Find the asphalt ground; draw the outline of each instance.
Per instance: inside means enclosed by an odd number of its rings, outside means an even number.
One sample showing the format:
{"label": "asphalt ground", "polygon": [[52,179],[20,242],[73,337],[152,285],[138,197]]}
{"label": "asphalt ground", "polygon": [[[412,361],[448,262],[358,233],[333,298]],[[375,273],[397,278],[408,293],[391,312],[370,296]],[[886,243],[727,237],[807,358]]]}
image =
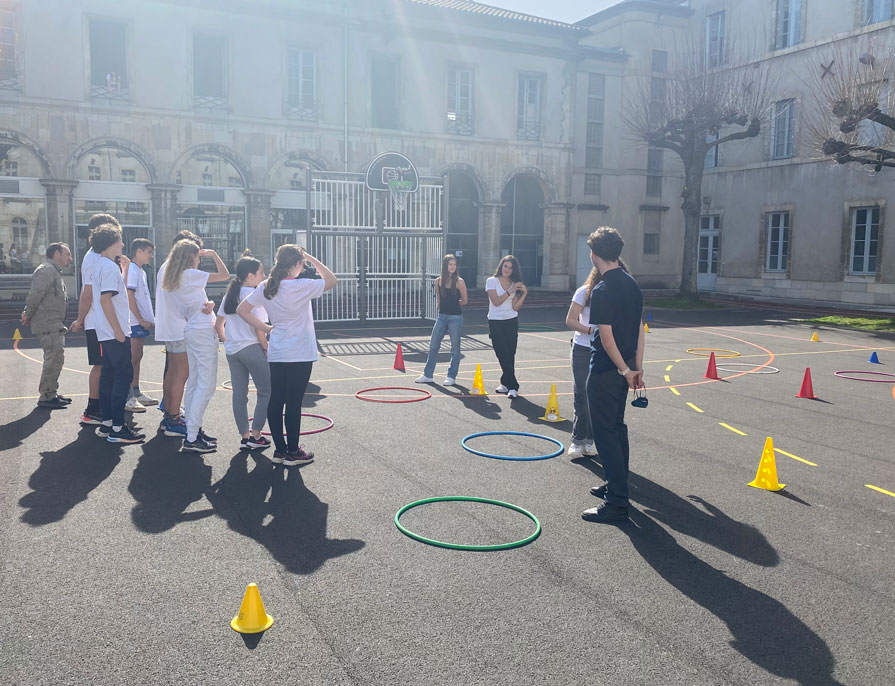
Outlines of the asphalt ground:
{"label": "asphalt ground", "polygon": [[[275,680],[292,684],[895,684],[895,555],[895,444],[893,384],[852,381],[834,377],[835,370],[895,371],[894,338],[822,327],[819,342],[809,342],[812,329],[790,319],[792,314],[736,309],[688,313],[654,312],[646,350],[649,408],[630,408],[632,523],[615,526],[584,522],[580,511],[597,504],[587,491],[602,475],[599,459],[518,462],[482,458],[462,450],[460,440],[469,433],[498,430],[533,432],[568,443],[572,422],[541,422],[551,384],[556,384],[562,417],[572,417],[569,333],[563,330],[564,308],[523,309],[522,322],[554,327],[520,334],[517,364],[522,396],[513,401],[494,393],[499,374],[481,311],[467,313],[461,371],[456,388],[416,386],[430,327],[416,323],[388,327],[335,324],[318,332],[323,356],[313,370],[305,411],[333,418],[333,429],[303,438],[317,460],[302,469],[274,466],[261,454],[240,452],[226,388],[215,392],[204,427],[220,439],[219,452],[202,457],[178,454],[179,441],[154,433],[161,414],[153,409],[134,418],[150,434],[145,445],[119,447],[103,442],[76,420],[87,399],[84,338],[70,335],[60,391],[75,398],[73,409],[51,412],[35,408],[40,352],[30,334],[13,350],[13,324],[0,325],[0,575],[4,595],[0,639],[0,681],[4,684],[253,684]],[[539,517],[543,534],[525,548],[479,553],[435,548],[403,536],[392,521],[398,508],[418,499],[450,495],[486,497],[519,505]],[[535,525],[522,515],[499,507],[470,503],[439,503],[412,509],[401,521],[419,534],[455,543],[496,544],[527,537]],[[229,628],[248,582],[257,582],[274,626],[261,636],[244,637]],[[362,402],[354,392],[376,386],[428,387],[432,399],[402,404]],[[548,452],[552,445],[534,438],[490,437],[474,441],[476,449],[517,456]],[[751,488],[767,436],[774,440],[781,493]],[[689,347],[738,351],[724,381],[705,381],[706,359],[686,353]],[[143,390],[158,397],[164,356],[151,345],[143,362]],[[795,399],[807,365],[820,400]],[[469,396],[475,364],[481,362],[488,397]],[[406,373],[391,369],[398,341],[405,343]],[[417,396],[412,390],[371,393],[373,398]],[[219,383],[230,378],[224,354],[219,354]],[[435,379],[442,379],[449,355],[443,351]],[[303,429],[321,428],[325,422],[307,417]],[[884,365],[867,364],[874,349]]]}

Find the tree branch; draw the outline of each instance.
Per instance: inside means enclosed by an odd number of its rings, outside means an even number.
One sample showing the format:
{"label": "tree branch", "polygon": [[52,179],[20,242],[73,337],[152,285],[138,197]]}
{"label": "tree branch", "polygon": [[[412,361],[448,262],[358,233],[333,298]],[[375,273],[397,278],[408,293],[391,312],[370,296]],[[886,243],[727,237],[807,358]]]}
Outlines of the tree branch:
{"label": "tree branch", "polygon": [[741,131],[729,134],[715,141],[707,141],[709,150],[713,147],[717,146],[721,144],[736,140],[741,140],[756,137],[760,132],[760,122],[757,118],[753,118],[749,124],[748,129]]}

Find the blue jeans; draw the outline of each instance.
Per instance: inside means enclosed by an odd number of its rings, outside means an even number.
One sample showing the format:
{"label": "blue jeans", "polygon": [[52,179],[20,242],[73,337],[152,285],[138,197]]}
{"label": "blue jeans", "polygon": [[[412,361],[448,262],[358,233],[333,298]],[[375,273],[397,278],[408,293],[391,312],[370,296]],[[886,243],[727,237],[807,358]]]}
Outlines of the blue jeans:
{"label": "blue jeans", "polygon": [[432,332],[427,360],[424,371],[424,376],[431,378],[435,371],[437,356],[443,339],[446,333],[450,335],[451,345],[451,357],[447,377],[455,379],[458,373],[461,354],[460,349],[463,321],[463,315],[439,314],[437,318]]}

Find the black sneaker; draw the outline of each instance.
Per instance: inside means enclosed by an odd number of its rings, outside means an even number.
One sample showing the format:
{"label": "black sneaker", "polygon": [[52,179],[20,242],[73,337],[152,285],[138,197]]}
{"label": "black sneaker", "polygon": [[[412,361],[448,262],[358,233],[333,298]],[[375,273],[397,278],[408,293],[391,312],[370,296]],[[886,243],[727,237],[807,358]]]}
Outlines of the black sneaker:
{"label": "black sneaker", "polygon": [[625,522],[629,520],[629,512],[627,507],[614,505],[604,502],[595,508],[589,509],[584,511],[581,516],[583,520],[600,523],[612,523]]}
{"label": "black sneaker", "polygon": [[296,451],[287,451],[282,462],[284,466],[296,466],[308,464],[313,462],[314,453],[307,451],[300,445]]}
{"label": "black sneaker", "polygon": [[268,456],[271,462],[275,464],[283,464],[286,458],[290,457],[288,453],[286,452],[275,451],[273,454]]}
{"label": "black sneaker", "polygon": [[102,425],[102,417],[99,415],[89,413],[85,411],[81,416],[80,423],[84,425],[90,425],[97,426]]}
{"label": "black sneaker", "polygon": [[107,441],[111,443],[115,443],[130,444],[139,443],[145,440],[145,434],[136,431],[125,425],[118,431],[113,430],[108,434]]}
{"label": "black sneaker", "polygon": [[607,484],[601,484],[603,485],[592,487],[589,492],[594,496],[598,498],[605,498],[607,491]]}
{"label": "black sneaker", "polygon": [[198,438],[202,440],[211,445],[216,446],[218,441],[216,437],[209,436],[203,431],[201,426],[198,433]]}
{"label": "black sneaker", "polygon": [[194,441],[188,441],[185,438],[179,452],[209,453],[216,451],[216,446],[204,441],[200,436]]}
{"label": "black sneaker", "polygon": [[101,438],[107,439],[112,431],[112,426],[100,424],[95,431],[96,435]]}
{"label": "black sneaker", "polygon": [[73,399],[60,395],[57,392],[56,399],[61,401],[67,404],[71,404]]}
{"label": "black sneaker", "polygon": [[262,449],[268,448],[271,444],[269,440],[262,436],[258,437],[250,436],[246,438],[243,438],[241,442],[241,449],[247,450]]}
{"label": "black sneaker", "polygon": [[57,409],[67,409],[69,404],[58,398],[53,398],[48,400],[40,400],[37,402],[37,406],[46,409],[54,410]]}

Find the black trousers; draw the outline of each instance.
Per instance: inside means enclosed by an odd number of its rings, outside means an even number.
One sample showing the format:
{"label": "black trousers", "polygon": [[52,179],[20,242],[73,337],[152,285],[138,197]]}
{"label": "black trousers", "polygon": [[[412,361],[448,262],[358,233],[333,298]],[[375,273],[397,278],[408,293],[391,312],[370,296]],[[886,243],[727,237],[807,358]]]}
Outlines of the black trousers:
{"label": "black trousers", "polygon": [[518,337],[518,317],[506,320],[489,320],[489,333],[494,351],[498,359],[502,372],[500,382],[510,390],[519,390],[519,384],[515,375],[515,359]]}
{"label": "black trousers", "polygon": [[124,343],[113,339],[101,342],[102,350],[101,372],[99,388],[99,398],[103,421],[112,420],[114,426],[124,426],[125,405],[129,394],[133,373],[130,338],[126,337]]}
{"label": "black trousers", "polygon": [[[270,362],[271,392],[267,415],[272,439],[278,452],[293,451],[297,450],[299,443],[301,420],[301,408],[312,370],[313,362]],[[283,429],[284,416],[286,433],[284,441]]]}
{"label": "black trousers", "polygon": [[[609,504],[628,507],[629,444],[628,430],[624,420],[628,391],[628,383],[614,367],[606,372],[590,372],[587,381],[587,397],[594,442],[599,455],[599,460],[604,467],[607,485],[607,492],[605,499]],[[634,360],[626,362],[630,368],[634,368]]]}

